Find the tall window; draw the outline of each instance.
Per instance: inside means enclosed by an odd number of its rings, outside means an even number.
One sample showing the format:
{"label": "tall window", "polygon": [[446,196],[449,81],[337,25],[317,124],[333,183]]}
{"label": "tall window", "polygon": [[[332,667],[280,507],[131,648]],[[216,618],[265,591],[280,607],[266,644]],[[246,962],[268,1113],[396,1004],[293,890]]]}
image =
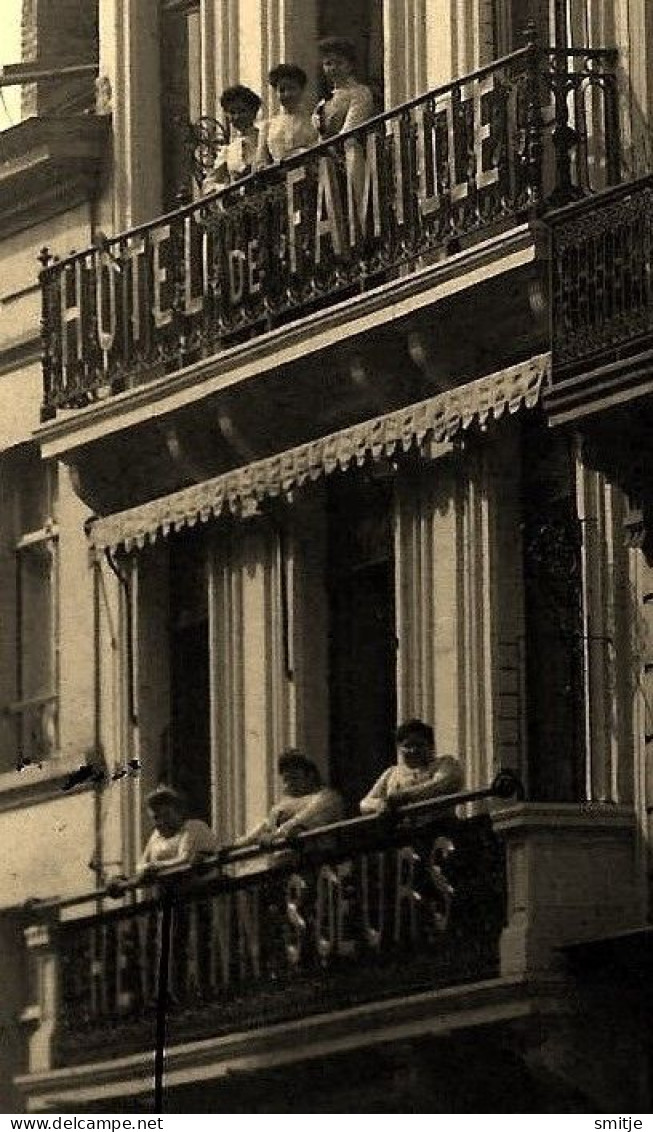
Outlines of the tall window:
{"label": "tall window", "polygon": [[396,716],[396,648],[392,490],[388,481],[352,471],[343,477],[328,481],[328,549],[330,740],[332,780],[353,807],[380,774],[393,760]]}
{"label": "tall window", "polygon": [[13,761],[18,767],[39,763],[56,752],[58,745],[58,535],[56,519],[56,467],[42,462],[38,454],[30,453],[13,460],[12,477],[13,514],[14,632],[14,662],[10,680],[6,682],[5,718],[13,735]]}
{"label": "tall window", "polygon": [[163,135],[163,178],[164,206],[167,210],[175,206],[180,195],[189,195],[191,191],[188,126],[201,116],[202,96],[201,14],[199,0],[163,0],[161,23],[161,75]]}
{"label": "tall window", "polygon": [[166,778],[186,795],[192,816],[211,821],[211,777],[209,659],[207,552],[206,530],[203,526],[199,531],[194,530],[179,532],[170,542],[170,671],[171,733],[170,766]]}

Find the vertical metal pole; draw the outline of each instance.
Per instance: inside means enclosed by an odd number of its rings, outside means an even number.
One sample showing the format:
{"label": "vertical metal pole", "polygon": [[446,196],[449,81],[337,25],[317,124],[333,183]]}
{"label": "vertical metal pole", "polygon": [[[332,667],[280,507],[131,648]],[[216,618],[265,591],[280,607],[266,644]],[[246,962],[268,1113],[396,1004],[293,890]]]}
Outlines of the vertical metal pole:
{"label": "vertical metal pole", "polygon": [[[93,573],[93,653],[94,675],[94,761],[100,766],[100,753],[102,748],[101,705],[102,688],[100,598],[101,579],[100,575],[101,565],[97,555],[93,549],[92,569]],[[103,777],[95,780],[94,787],[94,858],[96,884],[98,888],[103,888],[105,883],[103,833],[103,794],[105,782]],[[98,916],[102,911],[102,900],[98,899],[96,909]]]}
{"label": "vertical metal pole", "polygon": [[164,886],[162,898],[161,941],[159,960],[157,987],[155,1048],[154,1063],[154,1109],[157,1114],[163,1114],[164,1096],[163,1098],[165,1051],[166,1039],[171,941],[173,902],[171,891]]}

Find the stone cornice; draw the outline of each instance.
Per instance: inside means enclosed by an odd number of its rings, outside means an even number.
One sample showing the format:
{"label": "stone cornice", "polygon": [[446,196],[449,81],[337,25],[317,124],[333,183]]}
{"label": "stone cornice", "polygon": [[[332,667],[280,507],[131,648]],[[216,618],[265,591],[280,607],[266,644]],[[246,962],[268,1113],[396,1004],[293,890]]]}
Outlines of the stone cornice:
{"label": "stone cornice", "polygon": [[69,209],[89,198],[94,192],[110,130],[110,119],[89,114],[30,118],[0,134],[0,238],[5,238]]}
{"label": "stone cornice", "polygon": [[29,334],[19,339],[16,339],[0,347],[0,376],[15,369],[40,361],[41,347],[39,336],[35,334]]}
{"label": "stone cornice", "polygon": [[549,836],[555,830],[585,829],[594,835],[600,830],[634,832],[636,821],[633,806],[596,802],[568,803],[546,802],[524,802],[507,805],[493,810],[492,819],[494,828],[501,834],[537,831],[542,828]]}

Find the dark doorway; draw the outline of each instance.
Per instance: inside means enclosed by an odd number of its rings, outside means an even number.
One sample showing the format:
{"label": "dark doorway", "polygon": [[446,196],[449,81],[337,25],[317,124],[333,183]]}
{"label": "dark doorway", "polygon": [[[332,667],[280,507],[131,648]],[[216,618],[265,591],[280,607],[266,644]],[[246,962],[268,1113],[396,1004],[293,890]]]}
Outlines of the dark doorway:
{"label": "dark doorway", "polygon": [[370,85],[375,99],[375,110],[383,111],[383,77],[384,55],[383,10],[382,0],[350,0],[344,5],[341,0],[321,0],[318,7],[318,33],[320,38],[336,35],[352,40],[356,46],[359,78]]}
{"label": "dark doorway", "polygon": [[330,742],[332,778],[353,812],[378,775],[392,762],[394,751],[393,737],[396,720],[396,645],[392,516],[392,490],[390,482],[351,472],[330,482],[328,497],[328,545]]}
{"label": "dark doorway", "polygon": [[211,822],[209,649],[206,540],[201,533],[185,532],[171,540],[170,557],[170,646],[171,668],[171,754],[168,778],[188,798],[190,815]]}

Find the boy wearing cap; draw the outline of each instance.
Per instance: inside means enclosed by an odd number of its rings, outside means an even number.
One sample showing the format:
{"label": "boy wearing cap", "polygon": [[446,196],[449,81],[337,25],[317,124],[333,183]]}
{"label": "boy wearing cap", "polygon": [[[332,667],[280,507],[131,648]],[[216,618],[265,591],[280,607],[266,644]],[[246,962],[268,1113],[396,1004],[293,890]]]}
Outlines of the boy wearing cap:
{"label": "boy wearing cap", "polygon": [[253,844],[266,845],[306,830],[314,829],[342,819],[344,815],[343,801],[338,792],[322,784],[320,773],[315,763],[298,750],[289,747],[278,759],[278,769],[283,785],[284,792],[279,801],[273,806],[265,820],[236,843],[238,847]]}
{"label": "boy wearing cap", "polygon": [[256,162],[260,165],[265,165],[271,161],[278,162],[317,144],[319,137],[317,130],[311,121],[310,113],[304,102],[307,79],[306,71],[295,64],[281,63],[271,70],[268,77],[269,84],[277,91],[281,108],[278,113],[269,118],[262,128],[259,155]]}

